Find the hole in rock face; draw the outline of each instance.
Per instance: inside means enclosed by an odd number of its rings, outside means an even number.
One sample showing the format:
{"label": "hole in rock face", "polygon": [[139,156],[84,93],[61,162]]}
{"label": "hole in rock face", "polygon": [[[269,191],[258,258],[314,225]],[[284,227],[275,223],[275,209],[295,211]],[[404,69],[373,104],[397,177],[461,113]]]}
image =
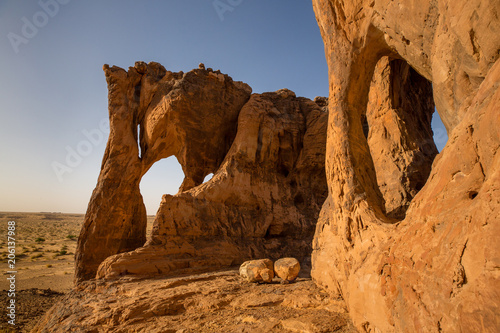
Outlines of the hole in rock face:
{"label": "hole in rock face", "polygon": [[439,152],[441,152],[448,140],[448,137],[446,129],[436,109],[433,114],[432,121],[431,125],[433,133],[433,140]]}
{"label": "hole in rock face", "polygon": [[280,164],[282,165],[279,165],[278,169],[279,173],[283,175],[285,177],[287,177],[288,176],[290,172],[288,168],[284,164]]}
{"label": "hole in rock face", "polygon": [[471,199],[471,200],[477,197],[478,193],[477,191],[470,191],[468,194],[469,199]]}
{"label": "hole in rock face", "polygon": [[136,139],[138,143],[138,152],[139,150],[138,155],[140,159],[142,155],[141,147],[140,138],[140,125],[137,125],[137,134]]}
{"label": "hole in rock face", "polygon": [[363,133],[365,138],[368,139],[369,131],[369,124],[366,116],[362,116],[361,122],[362,122]]}
{"label": "hole in rock face", "polygon": [[206,176],[205,177],[202,184],[206,183],[207,182],[212,179],[214,174],[212,173],[211,173]]}
{"label": "hole in rock face", "polygon": [[157,161],[141,179],[140,188],[141,194],[142,194],[148,217],[148,236],[151,228],[150,223],[155,219],[152,216],[156,215],[164,193],[173,195],[177,193],[180,186],[184,178],[184,174],[180,165],[175,157],[171,155],[171,157]]}
{"label": "hole in rock face", "polygon": [[368,125],[367,141],[372,159],[378,186],[383,199],[386,216],[392,219],[401,220],[405,218],[406,211],[415,195],[424,187],[431,170],[434,158],[438,152],[434,143],[432,126],[433,114],[435,110],[431,83],[420,75],[403,60],[382,57],[376,67],[371,84],[366,112],[366,121]]}
{"label": "hole in rock face", "polygon": [[299,206],[303,204],[304,203],[304,199],[302,195],[300,193],[296,195],[295,194],[294,200],[294,204],[295,206]]}

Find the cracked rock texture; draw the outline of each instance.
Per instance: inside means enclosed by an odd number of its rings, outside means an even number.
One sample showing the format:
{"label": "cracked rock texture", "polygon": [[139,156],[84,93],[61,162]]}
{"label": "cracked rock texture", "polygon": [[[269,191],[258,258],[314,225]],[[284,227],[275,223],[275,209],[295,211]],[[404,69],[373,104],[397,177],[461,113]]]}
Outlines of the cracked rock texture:
{"label": "cracked rock texture", "polygon": [[127,277],[116,281],[87,281],[82,283],[75,290],[68,294],[45,315],[32,332],[156,332],[160,333],[231,332],[247,332],[251,333],[274,332],[278,333],[307,332],[317,333],[328,332],[351,333],[357,332],[349,318],[342,300],[330,298],[327,293],[316,287],[310,279],[300,278],[295,283],[284,285],[275,280],[273,284],[250,284],[240,277],[237,270],[227,270],[215,273],[208,273],[183,277],[150,279],[144,280]]}
{"label": "cracked rock texture", "polygon": [[[139,62],[127,71],[117,67],[104,67],[109,90],[110,135],[99,180],[88,207],[76,254],[76,282],[96,278],[110,278],[130,274],[148,276],[200,272],[238,264],[249,259],[293,256],[302,260],[310,256],[315,225],[321,206],[328,195],[324,168],[327,116],[325,99],[318,98],[318,103],[297,96],[291,91],[283,89],[276,92],[251,95],[251,88],[243,83],[233,81],[229,76],[201,68],[183,74],[168,72],[160,64]],[[176,156],[186,176],[177,195],[163,195],[150,240],[145,239],[146,215],[139,188],[141,178],[155,161],[172,155]],[[204,177],[213,172],[213,178],[202,185]]]}
{"label": "cracked rock texture", "polygon": [[[499,2],[495,0],[448,1],[312,0],[324,42],[330,82],[329,115],[326,166],[329,194],[320,214],[313,245],[312,274],[314,281],[334,295],[342,294],[356,328],[368,332],[500,332],[500,157],[497,153],[500,146],[500,64],[499,60],[500,40]],[[431,142],[430,121],[432,99],[448,132],[449,140],[442,152],[431,162],[436,152]],[[388,88],[373,87],[373,80]]]}

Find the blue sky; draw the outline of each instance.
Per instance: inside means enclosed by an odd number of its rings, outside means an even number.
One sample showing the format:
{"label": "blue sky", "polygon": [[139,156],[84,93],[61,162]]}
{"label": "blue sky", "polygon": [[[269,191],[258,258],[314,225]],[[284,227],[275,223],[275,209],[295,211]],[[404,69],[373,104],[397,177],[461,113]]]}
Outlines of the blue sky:
{"label": "blue sky", "polygon": [[[323,46],[310,1],[305,0],[192,0],[146,1],[117,0],[103,1],[62,0],[16,1],[0,1],[0,148],[0,187],[0,211],[53,211],[83,213],[96,183],[106,142],[107,89],[102,67],[104,63],[127,68],[137,61],[157,61],[172,71],[188,71],[202,62],[250,85],[254,92],[274,91],[283,88],[292,89],[297,95],[311,98],[328,95],[328,78]],[[140,184],[149,215],[156,212],[163,193],[176,193],[184,175],[174,157],[156,163]],[[86,153],[78,159],[69,159],[71,172],[54,172],[54,165],[68,165],[67,160],[72,151]],[[94,134],[89,140],[88,133]]]}

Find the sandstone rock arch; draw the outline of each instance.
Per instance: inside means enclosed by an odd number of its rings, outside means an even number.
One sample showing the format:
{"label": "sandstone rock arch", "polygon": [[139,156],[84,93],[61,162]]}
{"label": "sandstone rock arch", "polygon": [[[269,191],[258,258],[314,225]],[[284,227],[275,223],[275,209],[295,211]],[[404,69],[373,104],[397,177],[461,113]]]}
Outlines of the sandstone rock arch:
{"label": "sandstone rock arch", "polygon": [[[500,164],[497,154],[500,139],[494,125],[499,123],[497,110],[500,104],[498,87],[500,38],[499,5],[498,1],[362,1],[312,0],[325,45],[326,58],[329,66],[330,90],[329,120],[326,168],[330,195],[321,212],[315,235],[313,257],[313,277],[317,283],[344,297],[355,324],[366,331],[398,332],[417,331],[497,331],[500,326],[497,315],[500,307],[498,265],[500,259],[499,238],[498,172]],[[372,149],[363,131],[363,118],[370,103],[369,86],[378,63],[383,56],[402,61],[432,83],[434,103],[449,133],[448,144],[435,160],[427,182],[408,205],[402,220],[396,223],[387,213],[386,201],[377,182]]]}
{"label": "sandstone rock arch", "polygon": [[386,217],[393,221],[403,220],[410,203],[426,182],[430,172],[432,164],[437,152],[433,139],[431,124],[434,107],[431,83],[417,73],[404,61],[385,56],[380,59],[376,65],[370,87],[366,112],[361,118],[369,129],[364,132],[372,161],[379,193],[383,205],[382,210]]}
{"label": "sandstone rock arch", "polygon": [[[499,331],[500,243],[500,154],[499,114],[500,98],[500,32],[498,0],[464,1],[312,0],[324,42],[330,80],[329,115],[321,111],[324,102],[301,99],[288,90],[252,95],[248,87],[222,74],[201,68],[185,74],[169,72],[159,65],[139,63],[128,71],[105,67],[110,93],[110,114],[111,132],[98,183],[91,199],[78,245],[76,274],[77,282],[97,276],[108,278],[130,273],[151,275],[227,265],[265,253],[307,248],[308,239],[295,237],[292,230],[310,230],[328,189],[328,196],[319,215],[313,243],[313,277],[316,283],[345,299],[355,325],[368,332],[459,331]],[[164,196],[151,241],[144,245],[145,212],[138,186],[139,179],[156,159],[175,154],[187,176],[177,196]],[[187,132],[179,125],[190,120],[167,115],[170,109],[202,110],[191,115],[198,117],[207,112],[196,107],[203,101],[203,91],[194,89],[200,81],[216,94],[214,111],[230,109],[238,111],[221,114],[221,136],[207,144],[219,148],[206,155],[207,132],[197,133],[190,149],[186,143]],[[429,126],[433,102],[449,133],[449,143],[436,158]],[[326,155],[327,188],[316,170]],[[247,202],[241,211],[242,193],[270,200]],[[250,180],[255,169],[264,182],[255,187]],[[206,174],[214,172],[214,178],[197,188]],[[389,87],[395,87],[406,97],[400,101]],[[265,220],[265,216],[287,216],[292,218]],[[190,213],[184,217],[178,207],[187,207]],[[276,206],[276,197],[285,198]],[[216,220],[223,213],[229,218]],[[378,99],[387,102],[381,108]]]}
{"label": "sandstone rock arch", "polygon": [[[168,72],[160,64],[139,62],[127,71],[117,67],[104,66],[109,91],[110,135],[98,183],[90,201],[78,244],[76,259],[76,283],[93,278],[111,278],[126,274],[148,276],[211,270],[240,263],[250,258],[292,256],[302,258],[310,255],[315,223],[322,204],[326,197],[326,180],[324,169],[327,115],[324,99],[319,98],[317,103],[305,98],[296,97],[293,92],[283,89],[273,93],[251,94],[251,87],[219,72],[200,68],[184,74]],[[150,240],[145,239],[146,215],[139,188],[141,178],[155,162],[169,156],[175,156],[183,168],[185,178],[176,196],[164,195],[158,211]],[[202,185],[205,175],[214,174],[211,180]]]}
{"label": "sandstone rock arch", "polygon": [[117,67],[104,66],[109,91],[110,133],[97,185],[92,195],[77,246],[75,278],[77,282],[95,277],[99,264],[110,255],[133,250],[143,245],[146,240],[146,213],[139,187],[140,179],[157,160],[175,155],[182,167],[186,176],[179,191],[185,191],[201,183],[206,175],[216,170],[224,158],[236,134],[236,124],[239,112],[250,96],[251,88],[244,83],[234,82],[226,75],[199,69],[186,73],[175,73],[167,71],[159,64],[138,62],[127,71]]}
{"label": "sandstone rock arch", "polygon": [[273,93],[253,94],[241,110],[238,119],[238,129],[235,139],[224,160],[211,179],[199,186],[180,192],[176,195],[164,195],[156,217],[151,238],[143,246],[131,251],[108,257],[99,267],[96,277],[107,279],[128,274],[147,277],[212,270],[241,263],[250,258],[295,256],[302,259],[310,255],[315,223],[321,206],[326,197],[326,180],[324,172],[324,149],[326,142],[327,113],[316,103],[305,98],[297,98],[293,92],[285,89]]}

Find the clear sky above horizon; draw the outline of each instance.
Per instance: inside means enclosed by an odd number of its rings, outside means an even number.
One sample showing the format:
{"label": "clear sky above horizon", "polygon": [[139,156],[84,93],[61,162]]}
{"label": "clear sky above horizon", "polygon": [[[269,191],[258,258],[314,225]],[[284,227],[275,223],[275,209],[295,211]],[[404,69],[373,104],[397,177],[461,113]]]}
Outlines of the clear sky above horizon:
{"label": "clear sky above horizon", "polygon": [[[137,61],[157,61],[172,71],[189,71],[200,63],[228,74],[234,79],[248,83],[256,93],[287,88],[304,97],[328,96],[328,77],[323,45],[310,0],[207,0],[135,1],[129,0],[89,1],[74,0],[0,1],[0,113],[0,167],[0,211],[50,211],[74,213],[84,213],[98,177],[107,138],[107,88],[101,65],[108,64],[127,68]],[[163,193],[175,194],[183,179],[183,173],[175,157],[156,163],[140,183],[148,214],[155,214]],[[443,127],[437,122],[435,128]],[[62,172],[61,165],[67,166]]]}

